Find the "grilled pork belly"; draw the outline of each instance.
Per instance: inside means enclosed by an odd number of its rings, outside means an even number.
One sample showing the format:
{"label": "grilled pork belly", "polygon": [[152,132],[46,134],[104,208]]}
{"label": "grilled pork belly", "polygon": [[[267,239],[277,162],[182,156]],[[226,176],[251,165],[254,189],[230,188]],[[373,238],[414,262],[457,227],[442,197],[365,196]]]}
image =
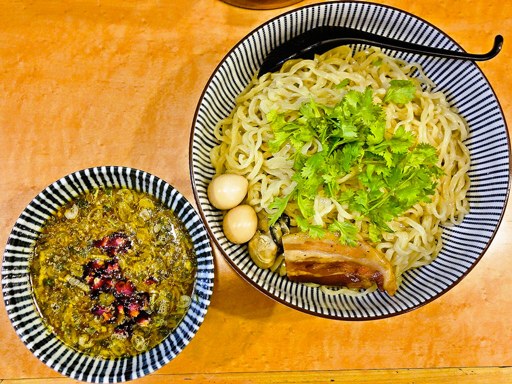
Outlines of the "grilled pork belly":
{"label": "grilled pork belly", "polygon": [[385,258],[384,254],[366,243],[361,241],[354,247],[341,244],[335,235],[328,235],[320,239],[312,238],[305,233],[300,232],[286,235],[282,237],[287,274],[290,280],[300,282],[310,282],[324,285],[339,286],[358,289],[363,288],[368,288],[375,284],[382,291],[386,291],[389,295],[393,295],[397,288],[396,279],[390,262]]}

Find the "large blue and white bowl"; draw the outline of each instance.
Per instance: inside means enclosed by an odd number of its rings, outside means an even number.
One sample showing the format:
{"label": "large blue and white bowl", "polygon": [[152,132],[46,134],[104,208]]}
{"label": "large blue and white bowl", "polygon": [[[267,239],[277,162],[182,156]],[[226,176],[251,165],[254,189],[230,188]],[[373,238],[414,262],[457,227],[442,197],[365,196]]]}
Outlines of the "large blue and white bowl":
{"label": "large blue and white bowl", "polygon": [[[2,290],[8,315],[16,332],[28,349],[45,364],[62,374],[78,380],[97,383],[105,383],[122,382],[142,377],[160,368],[179,354],[195,335],[203,321],[209,305],[213,287],[214,266],[210,240],[206,229],[200,217],[190,203],[173,187],[162,179],[143,171],[125,167],[108,166],[85,169],[71,174],[51,184],[35,197],[21,214],[16,222],[8,239],[3,258],[2,273]],[[116,359],[97,358],[78,352],[62,343],[43,323],[34,301],[29,273],[29,262],[34,245],[44,223],[60,207],[78,195],[101,186],[108,187],[123,187],[145,192],[155,197],[174,212],[184,224],[193,241],[197,260],[197,272],[193,290],[191,304],[186,314],[175,330],[160,344],[149,350],[136,356]]]}
{"label": "large blue and white bowl", "polygon": [[329,25],[349,27],[423,45],[458,51],[463,50],[455,41],[438,28],[416,16],[395,8],[367,2],[343,1],[310,5],[287,12],[258,27],[239,42],[222,60],[210,78],[199,101],[190,138],[190,169],[197,206],[215,242],[233,268],[244,278],[261,291],[281,303],[311,314],[335,319],[354,320],[376,319],[401,314],[434,300],[453,287],[477,264],[489,246],[502,219],[509,192],[509,138],[501,107],[486,77],[474,62],[430,57],[384,49],[389,55],[420,63],[428,76],[436,85],[436,89],[444,92],[450,102],[469,123],[470,133],[465,143],[470,150],[471,167],[468,173],[472,183],[468,195],[471,211],[460,225],[444,229],[443,239],[444,245],[437,259],[430,265],[406,272],[402,286],[393,298],[384,293],[376,292],[363,297],[330,296],[323,294],[321,290],[291,281],[267,270],[261,270],[251,262],[245,245],[234,245],[227,240],[222,231],[222,214],[209,203],[206,191],[214,172],[209,160],[210,149],[218,144],[213,134],[213,127],[234,108],[236,98],[248,84],[268,53],[283,42],[313,27]]}

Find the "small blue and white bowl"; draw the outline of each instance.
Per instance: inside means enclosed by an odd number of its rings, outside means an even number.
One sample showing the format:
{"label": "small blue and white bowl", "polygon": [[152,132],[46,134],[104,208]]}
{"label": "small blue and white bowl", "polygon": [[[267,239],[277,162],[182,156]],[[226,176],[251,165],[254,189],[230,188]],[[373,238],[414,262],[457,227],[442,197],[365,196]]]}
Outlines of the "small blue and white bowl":
{"label": "small blue and white bowl", "polygon": [[[171,185],[159,178],[141,170],[117,166],[107,166],[86,169],[73,173],[51,184],[35,197],[24,210],[16,222],[8,239],[3,258],[2,273],[2,290],[8,315],[16,332],[28,349],[44,363],[63,375],[82,381],[97,383],[107,383],[122,382],[142,377],[160,368],[177,356],[196,334],[206,315],[213,289],[214,267],[211,245],[207,231],[200,217],[189,202]],[[102,186],[107,187],[123,187],[145,192],[155,197],[172,210],[184,224],[192,239],[197,257],[197,272],[190,306],[186,314],[175,330],[160,344],[149,350],[136,356],[113,359],[96,358],[79,352],[67,346],[53,335],[44,324],[35,304],[29,274],[29,264],[30,256],[39,233],[46,220],[68,201],[88,191]]]}
{"label": "small blue and white bowl", "polygon": [[395,8],[369,2],[343,1],[339,2],[324,2],[295,9],[270,20],[252,31],[227,53],[210,78],[198,103],[190,137],[190,171],[197,205],[214,241],[232,267],[245,279],[262,292],[279,302],[296,309],[313,315],[342,320],[368,320],[398,315],[430,302],[445,293],[466,276],[481,258],[491,243],[502,219],[509,193],[510,183],[509,175],[510,151],[508,132],[500,105],[487,79],[474,62],[423,56],[397,51],[383,50],[389,55],[421,64],[426,74],[436,85],[435,90],[444,91],[451,105],[467,120],[470,134],[465,143],[470,151],[471,167],[468,173],[472,184],[468,194],[470,212],[459,226],[444,228],[443,239],[444,245],[435,261],[428,265],[407,272],[397,293],[393,297],[381,292],[375,292],[362,297],[334,296],[327,295],[317,288],[293,282],[268,270],[261,270],[251,262],[245,245],[234,245],[227,240],[222,229],[222,213],[214,208],[207,199],[207,185],[215,173],[210,161],[210,151],[218,143],[212,131],[218,121],[228,116],[234,107],[236,97],[245,89],[265,58],[275,47],[301,33],[318,26],[344,26],[418,44],[457,51],[463,50],[453,39],[436,27],[421,18]]}

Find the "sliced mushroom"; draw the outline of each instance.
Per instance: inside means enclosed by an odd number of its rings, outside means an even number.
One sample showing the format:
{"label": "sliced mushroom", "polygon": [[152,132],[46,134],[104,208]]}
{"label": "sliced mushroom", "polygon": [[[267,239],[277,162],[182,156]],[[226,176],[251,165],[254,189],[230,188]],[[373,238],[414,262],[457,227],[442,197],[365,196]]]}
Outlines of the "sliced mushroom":
{"label": "sliced mushroom", "polygon": [[249,242],[248,247],[250,257],[259,268],[266,269],[270,268],[273,264],[276,258],[278,251],[278,247],[270,235],[262,232],[257,232]]}

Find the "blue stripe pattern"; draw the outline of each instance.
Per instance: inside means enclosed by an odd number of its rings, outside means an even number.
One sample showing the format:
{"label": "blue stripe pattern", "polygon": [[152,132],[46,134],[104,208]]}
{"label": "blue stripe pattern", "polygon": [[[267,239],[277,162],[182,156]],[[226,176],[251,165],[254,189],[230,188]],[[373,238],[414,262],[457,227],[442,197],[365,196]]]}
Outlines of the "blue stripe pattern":
{"label": "blue stripe pattern", "polygon": [[458,283],[474,266],[482,256],[492,240],[502,219],[510,188],[509,171],[510,142],[501,107],[488,81],[474,62],[435,58],[390,50],[384,50],[389,55],[420,64],[429,78],[436,84],[434,91],[444,92],[452,106],[458,110],[470,127],[470,134],[466,142],[470,152],[472,163],[468,173],[471,180],[471,187],[468,195],[471,211],[460,226],[445,228],[443,236],[444,246],[437,259],[429,265],[406,273],[401,287],[394,297],[378,292],[363,297],[327,296],[318,289],[291,282],[267,270],[263,271],[256,268],[250,260],[245,245],[235,245],[228,242],[222,231],[222,214],[210,205],[205,191],[214,171],[209,161],[209,154],[216,141],[212,130],[219,120],[229,115],[235,104],[235,96],[241,93],[258,69],[264,57],[282,42],[314,26],[335,25],[350,27],[416,43],[458,51],[462,48],[447,35],[431,24],[413,15],[394,8],[368,2],[345,1],[315,4],[292,10],[268,21],[250,33],[228,52],[211,76],[199,101],[190,136],[190,169],[195,197],[200,212],[214,241],[232,267],[259,290],[278,301],[293,308],[315,315],[336,319],[351,320],[366,320],[391,316],[406,312],[435,299]]}
{"label": "blue stripe pattern", "polygon": [[[96,383],[122,382],[142,377],[160,368],[177,356],[190,341],[204,320],[212,295],[214,276],[214,266],[210,238],[201,218],[190,203],[173,187],[161,179],[146,172],[130,168],[115,166],[106,166],[82,170],[69,175],[53,183],[35,197],[20,215],[13,228],[5,249],[2,270],[2,291],[8,315],[17,334],[30,350],[44,363],[62,374],[78,380]],[[145,192],[155,197],[172,209],[185,225],[193,240],[198,265],[191,305],[187,313],[178,326],[163,342],[152,349],[136,356],[110,360],[92,357],[69,348],[54,336],[44,325],[34,303],[29,275],[29,266],[32,250],[42,225],[62,205],[73,198],[98,186],[130,188]]]}

